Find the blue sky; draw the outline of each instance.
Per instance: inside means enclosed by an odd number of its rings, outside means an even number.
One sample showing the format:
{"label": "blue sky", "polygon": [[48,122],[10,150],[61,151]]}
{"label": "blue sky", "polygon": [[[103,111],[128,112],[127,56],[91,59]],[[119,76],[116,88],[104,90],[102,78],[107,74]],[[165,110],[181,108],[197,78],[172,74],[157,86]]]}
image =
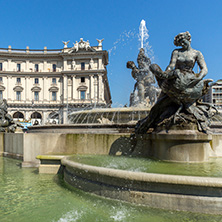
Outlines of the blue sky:
{"label": "blue sky", "polygon": [[153,52],[154,59],[153,62],[159,64],[162,69],[165,69],[169,62],[171,53],[174,48],[173,41],[174,36],[180,32],[189,31],[192,36],[192,47],[201,51],[205,58],[209,71],[206,78],[211,78],[215,80],[222,78],[221,66],[222,62],[222,1],[218,0],[195,0],[178,1],[170,0],[166,1],[144,0],[103,0],[91,1],[87,0],[83,1],[47,0],[10,0],[4,1],[0,0],[1,4],[1,9],[0,18],[1,22],[0,41],[0,47],[8,47],[9,44],[14,48],[26,48],[27,45],[32,49],[43,49],[45,45],[50,49],[55,49],[63,47],[62,41],[70,40],[69,47],[74,42],[82,37],[90,42],[91,45],[97,45],[96,38],[100,39],[104,38],[103,47],[110,52],[108,70],[108,75],[113,103],[113,107],[122,105],[129,104],[129,95],[134,86],[134,80],[131,76],[130,70],[126,68],[126,62],[130,60],[136,61],[137,56],[140,45],[138,38],[140,21],[144,19],[149,32],[149,44]]}

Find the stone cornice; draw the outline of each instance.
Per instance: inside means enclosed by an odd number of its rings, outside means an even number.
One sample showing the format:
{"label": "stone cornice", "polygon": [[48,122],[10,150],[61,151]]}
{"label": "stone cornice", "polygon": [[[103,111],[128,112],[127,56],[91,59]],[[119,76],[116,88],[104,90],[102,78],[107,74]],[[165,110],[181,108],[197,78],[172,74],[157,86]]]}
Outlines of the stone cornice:
{"label": "stone cornice", "polygon": [[31,103],[27,104],[23,103],[8,103],[8,108],[29,108],[33,110],[41,108],[47,108],[47,107],[51,108],[55,107],[53,108],[60,108],[64,106],[60,103],[61,104],[36,104],[32,105]]}
{"label": "stone cornice", "polygon": [[85,55],[83,56],[87,55],[91,55],[89,56],[94,55],[102,55],[107,54],[109,53],[105,50],[100,50],[102,51],[81,51],[69,53],[66,53],[62,52],[58,54],[61,55],[63,57],[72,57],[74,55],[78,56],[79,55]]}
{"label": "stone cornice", "polygon": [[[28,108],[33,110],[33,111],[38,109],[45,108],[63,108],[67,106],[67,104],[65,103],[53,104],[48,103],[44,104],[34,104],[34,105],[30,103],[9,103],[8,101],[8,106],[9,110],[11,108]],[[89,104],[93,104],[91,102],[85,103],[77,102],[75,103],[68,103],[68,107],[83,107],[87,106],[88,108]],[[103,106],[105,104],[101,103],[96,104],[99,106]]]}
{"label": "stone cornice", "polygon": [[[51,54],[53,53],[48,54],[38,53],[34,54],[26,53],[28,54],[22,53],[14,53],[4,52],[0,52],[0,60],[1,59],[11,58],[15,58],[30,59],[28,58],[32,59],[41,58],[43,59],[48,58],[53,58],[58,57],[55,59],[59,59],[62,60],[62,58],[59,53]],[[1,58],[2,57],[4,56],[4,58]]]}
{"label": "stone cornice", "polygon": [[31,76],[39,76],[37,77],[44,76],[52,77],[54,76],[56,77],[61,76],[62,73],[60,72],[24,72],[8,71],[0,71],[0,75],[2,76],[6,75],[7,76],[26,76],[24,77]]}
{"label": "stone cornice", "polygon": [[96,69],[98,70],[93,69],[91,70],[75,70],[65,71],[61,71],[62,74],[71,74],[75,75],[82,74],[80,75],[87,74],[98,74],[102,73],[102,74],[106,72],[106,70],[104,69]]}

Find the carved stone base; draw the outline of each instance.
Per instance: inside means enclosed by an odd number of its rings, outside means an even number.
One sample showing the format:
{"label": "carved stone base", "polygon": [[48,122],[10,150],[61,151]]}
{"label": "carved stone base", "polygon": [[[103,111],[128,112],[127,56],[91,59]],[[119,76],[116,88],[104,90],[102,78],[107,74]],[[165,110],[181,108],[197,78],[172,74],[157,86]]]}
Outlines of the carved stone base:
{"label": "carved stone base", "polygon": [[211,151],[210,141],[212,140],[212,135],[202,133],[192,127],[189,129],[180,129],[176,127],[172,128],[167,132],[164,130],[160,130],[158,133],[154,132],[150,134],[136,135],[136,140],[137,142],[133,154],[139,156],[155,158],[160,160],[176,162],[204,162],[209,160],[209,156]]}

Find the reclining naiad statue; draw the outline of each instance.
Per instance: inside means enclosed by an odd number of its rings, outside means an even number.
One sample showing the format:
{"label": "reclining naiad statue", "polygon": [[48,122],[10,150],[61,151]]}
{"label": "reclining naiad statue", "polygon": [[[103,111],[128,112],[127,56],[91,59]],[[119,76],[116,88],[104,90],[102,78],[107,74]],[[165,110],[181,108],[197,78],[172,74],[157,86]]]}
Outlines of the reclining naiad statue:
{"label": "reclining naiad statue", "polygon": [[[209,130],[210,120],[213,115],[217,112],[216,108],[211,104],[202,101],[201,98],[208,92],[209,88],[208,83],[214,81],[210,79],[203,80],[208,71],[204,58],[201,52],[192,48],[191,45],[191,36],[189,32],[185,32],[177,35],[174,39],[175,46],[179,46],[182,48],[176,49],[172,52],[171,60],[169,65],[164,72],[157,64],[150,64],[150,70],[155,76],[159,86],[161,89],[161,93],[157,101],[152,108],[148,116],[137,123],[135,130],[135,134],[144,134],[150,129],[156,129],[161,126],[168,128],[173,125],[188,125],[192,123],[196,124],[199,131],[206,132]],[[200,73],[194,73],[193,69],[196,61],[200,69]]]}

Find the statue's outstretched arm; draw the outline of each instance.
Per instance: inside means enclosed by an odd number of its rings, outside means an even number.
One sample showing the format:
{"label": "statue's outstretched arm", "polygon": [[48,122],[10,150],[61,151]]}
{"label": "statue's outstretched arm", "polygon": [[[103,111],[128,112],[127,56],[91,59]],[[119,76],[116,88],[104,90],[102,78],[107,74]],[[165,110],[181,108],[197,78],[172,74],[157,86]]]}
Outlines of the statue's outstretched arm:
{"label": "statue's outstretched arm", "polygon": [[198,78],[201,79],[206,76],[206,75],[208,72],[208,70],[203,56],[201,52],[198,51],[197,57],[197,61],[198,65],[200,68],[200,73],[198,74]]}

